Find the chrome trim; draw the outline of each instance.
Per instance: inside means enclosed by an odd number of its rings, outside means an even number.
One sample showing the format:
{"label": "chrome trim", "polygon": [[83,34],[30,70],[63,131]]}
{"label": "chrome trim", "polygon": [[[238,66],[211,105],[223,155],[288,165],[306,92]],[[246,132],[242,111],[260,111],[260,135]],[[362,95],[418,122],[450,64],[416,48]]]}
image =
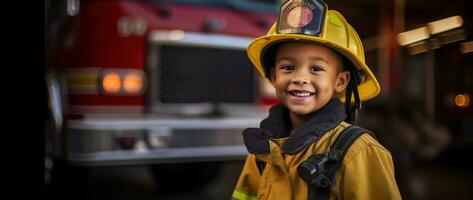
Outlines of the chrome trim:
{"label": "chrome trim", "polygon": [[[263,117],[237,117],[217,119],[196,118],[192,119],[174,118],[166,118],[147,115],[124,117],[120,116],[110,117],[97,116],[89,117],[79,120],[69,120],[67,126],[68,137],[67,142],[67,157],[70,161],[92,165],[100,164],[104,162],[110,164],[125,163],[176,162],[184,162],[212,160],[242,159],[246,154],[241,133],[246,127],[257,127]],[[135,142],[133,146],[125,147],[121,143],[123,138],[134,138]]]}
{"label": "chrome trim", "polygon": [[219,34],[205,34],[194,32],[186,32],[179,30],[163,31],[159,31],[155,30],[150,32],[149,39],[151,43],[156,45],[163,44],[174,44],[178,45],[180,44],[185,45],[208,46],[220,48],[232,48],[245,50],[250,43],[254,38],[238,36],[231,36]]}
{"label": "chrome trim", "polygon": [[64,127],[64,123],[63,112],[65,109],[65,104],[62,103],[67,101],[64,89],[60,85],[65,82],[61,80],[61,76],[54,71],[47,71],[45,75],[45,80],[48,92],[48,105],[51,112],[52,119],[54,124],[54,129],[51,144],[53,149],[53,156],[60,157],[64,155],[64,147],[63,142],[64,134],[63,136]]}
{"label": "chrome trim", "polygon": [[244,160],[244,159],[248,153],[245,147],[241,145],[236,145],[234,146],[194,147],[186,148],[158,149],[146,151],[114,151],[90,153],[73,153],[69,154],[68,159],[72,164],[90,166],[118,165],[160,163],[170,163],[204,161],[212,161],[216,160],[220,161],[227,160]]}
{"label": "chrome trim", "polygon": [[55,130],[59,132],[62,128],[63,122],[63,115],[62,117],[63,110],[63,106],[61,92],[60,85],[57,79],[52,76],[55,76],[50,73],[46,74],[46,82],[48,90],[49,96],[48,104],[52,114],[55,126]]}
{"label": "chrome trim", "polygon": [[115,118],[92,118],[80,120],[72,120],[68,121],[68,128],[76,129],[97,130],[126,130],[149,129],[161,129],[165,128],[174,129],[216,129],[233,128],[231,129],[239,128],[258,127],[261,120],[260,116],[250,118],[234,118],[212,119],[203,119],[205,118],[197,119],[173,118],[138,118],[134,119],[130,118],[125,119]]}

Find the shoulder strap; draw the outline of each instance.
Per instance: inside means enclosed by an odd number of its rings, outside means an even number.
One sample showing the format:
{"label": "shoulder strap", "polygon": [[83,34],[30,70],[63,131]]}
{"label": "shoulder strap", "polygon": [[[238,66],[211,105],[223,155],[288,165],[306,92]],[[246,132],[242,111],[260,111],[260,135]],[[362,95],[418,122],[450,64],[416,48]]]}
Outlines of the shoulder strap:
{"label": "shoulder strap", "polygon": [[[363,128],[356,126],[352,125],[341,132],[334,143],[332,144],[329,152],[327,152],[328,160],[331,160],[325,163],[323,172],[316,177],[315,185],[309,185],[309,194],[308,199],[313,199],[328,200],[329,198],[330,189],[335,183],[335,176],[336,172],[341,165],[344,157],[346,153],[350,147],[358,137],[365,133],[369,134],[376,139],[376,138],[372,132]],[[319,184],[324,182],[326,184]],[[317,198],[314,197],[317,196]]]}
{"label": "shoulder strap", "polygon": [[343,130],[340,134],[335,141],[331,146],[331,150],[333,151],[333,150],[337,151],[341,153],[341,160],[343,160],[343,158],[346,153],[355,140],[364,133],[368,133],[369,134],[374,138],[376,139],[375,134],[370,131],[366,129],[353,125],[352,125]]}

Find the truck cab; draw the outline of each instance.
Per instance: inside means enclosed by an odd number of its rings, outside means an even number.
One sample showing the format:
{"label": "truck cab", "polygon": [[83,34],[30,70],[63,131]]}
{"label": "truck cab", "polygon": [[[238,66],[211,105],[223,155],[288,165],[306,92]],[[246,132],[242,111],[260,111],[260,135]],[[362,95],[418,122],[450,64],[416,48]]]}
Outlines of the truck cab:
{"label": "truck cab", "polygon": [[58,162],[68,166],[93,167],[99,166],[148,164],[156,167],[157,171],[165,171],[161,166],[172,164],[202,163],[202,169],[209,167],[205,163],[215,163],[232,160],[244,160],[247,153],[242,141],[241,132],[246,127],[257,127],[266,114],[267,108],[277,102],[272,87],[257,75],[246,55],[246,47],[253,38],[265,34],[275,20],[280,1],[274,0],[129,0],[77,0],[57,1],[46,1],[46,27],[45,76],[48,98],[45,138],[45,183],[49,182],[51,174]]}

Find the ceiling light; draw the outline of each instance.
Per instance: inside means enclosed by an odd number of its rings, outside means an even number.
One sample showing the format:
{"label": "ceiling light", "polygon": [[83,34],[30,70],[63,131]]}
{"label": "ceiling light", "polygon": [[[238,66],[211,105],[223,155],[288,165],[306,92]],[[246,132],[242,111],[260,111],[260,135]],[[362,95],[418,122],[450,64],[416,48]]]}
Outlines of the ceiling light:
{"label": "ceiling light", "polygon": [[430,34],[436,34],[450,30],[460,27],[463,25],[463,20],[461,16],[454,16],[440,20],[428,23],[427,24]]}
{"label": "ceiling light", "polygon": [[397,36],[397,40],[400,45],[403,46],[417,42],[424,40],[429,38],[429,35],[427,27],[424,26],[424,27],[400,33]]}

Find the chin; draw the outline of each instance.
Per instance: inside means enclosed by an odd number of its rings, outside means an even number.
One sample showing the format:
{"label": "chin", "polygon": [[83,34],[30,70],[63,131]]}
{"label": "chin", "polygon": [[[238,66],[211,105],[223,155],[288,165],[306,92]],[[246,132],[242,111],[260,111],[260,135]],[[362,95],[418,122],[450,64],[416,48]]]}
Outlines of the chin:
{"label": "chin", "polygon": [[289,105],[287,106],[286,106],[290,112],[296,115],[302,116],[310,114],[315,112],[319,109],[314,108],[314,107],[298,105]]}

